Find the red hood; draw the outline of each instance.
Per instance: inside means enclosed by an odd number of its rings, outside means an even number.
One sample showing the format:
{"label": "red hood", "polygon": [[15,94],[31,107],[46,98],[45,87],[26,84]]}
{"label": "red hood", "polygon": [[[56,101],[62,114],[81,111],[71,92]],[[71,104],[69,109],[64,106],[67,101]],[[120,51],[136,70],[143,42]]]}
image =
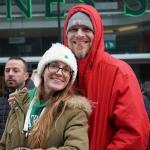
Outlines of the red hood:
{"label": "red hood", "polygon": [[[99,53],[101,56],[104,50],[104,46],[103,33],[103,26],[102,21],[98,12],[98,11],[95,10],[95,8],[89,5],[77,5],[79,6],[74,6],[69,12],[66,18],[64,23],[63,36],[64,45],[67,46],[66,32],[68,21],[72,14],[73,14],[78,11],[80,11],[84,12],[89,15],[92,21],[94,29],[94,39],[93,44],[91,48],[91,50],[87,57],[84,59],[89,60],[88,58],[90,58],[90,61],[93,61],[94,57],[95,57],[96,51],[99,51]],[[83,58],[82,63],[84,60]]]}
{"label": "red hood", "polygon": [[88,81],[93,67],[96,66],[102,57],[103,52],[104,54],[104,49],[103,32],[103,26],[102,21],[98,12],[95,8],[89,5],[77,5],[79,6],[74,6],[69,12],[64,23],[63,37],[64,41],[64,45],[67,46],[66,30],[69,18],[71,17],[71,15],[78,11],[80,11],[84,12],[89,15],[92,21],[94,29],[94,38],[93,43],[91,49],[89,53],[85,58],[78,61],[78,84],[78,88],[77,88],[82,94],[88,96],[85,94],[87,91],[87,83]]}

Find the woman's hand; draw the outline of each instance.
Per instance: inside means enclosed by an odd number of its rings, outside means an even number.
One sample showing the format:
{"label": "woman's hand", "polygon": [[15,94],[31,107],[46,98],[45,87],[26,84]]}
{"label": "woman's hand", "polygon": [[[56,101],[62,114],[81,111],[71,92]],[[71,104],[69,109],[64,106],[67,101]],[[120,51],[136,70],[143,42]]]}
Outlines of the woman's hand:
{"label": "woman's hand", "polygon": [[9,94],[8,102],[11,108],[12,108],[12,103],[14,99],[16,92]]}
{"label": "woman's hand", "polygon": [[[17,92],[18,90],[15,91],[16,91],[10,94],[9,94],[8,102],[10,106],[12,108],[12,102],[13,102],[16,93],[17,94]],[[26,92],[30,91],[25,87],[21,91],[25,91]],[[20,91],[20,90],[19,91]]]}

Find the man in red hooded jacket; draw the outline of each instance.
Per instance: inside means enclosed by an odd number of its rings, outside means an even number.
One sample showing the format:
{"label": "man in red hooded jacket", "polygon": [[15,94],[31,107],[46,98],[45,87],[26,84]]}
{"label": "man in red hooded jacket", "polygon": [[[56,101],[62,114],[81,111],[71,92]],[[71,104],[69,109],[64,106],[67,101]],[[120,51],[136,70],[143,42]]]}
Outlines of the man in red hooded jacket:
{"label": "man in red hooded jacket", "polygon": [[78,61],[78,77],[75,84],[76,88],[82,93],[80,94],[87,96],[90,101],[93,108],[93,113],[89,121],[89,130],[90,150],[146,150],[148,142],[148,137],[149,127],[148,116],[145,109],[140,88],[137,80],[135,75],[130,67],[124,62],[120,60],[114,58],[106,52],[104,50],[103,25],[99,14],[96,9],[91,6],[87,5],[76,5],[69,11],[64,23],[64,29],[63,34],[64,45],[68,46],[72,50],[76,57]]}

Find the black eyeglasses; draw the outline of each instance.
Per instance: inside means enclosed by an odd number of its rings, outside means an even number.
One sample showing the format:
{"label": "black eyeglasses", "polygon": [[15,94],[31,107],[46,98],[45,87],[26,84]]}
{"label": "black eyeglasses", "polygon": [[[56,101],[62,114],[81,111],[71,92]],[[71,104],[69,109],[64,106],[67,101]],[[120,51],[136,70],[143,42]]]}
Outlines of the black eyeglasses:
{"label": "black eyeglasses", "polygon": [[46,66],[48,66],[48,71],[51,73],[57,73],[61,68],[61,71],[64,77],[68,78],[72,75],[74,71],[72,70],[68,67],[60,68],[57,64],[53,63],[50,63]]}

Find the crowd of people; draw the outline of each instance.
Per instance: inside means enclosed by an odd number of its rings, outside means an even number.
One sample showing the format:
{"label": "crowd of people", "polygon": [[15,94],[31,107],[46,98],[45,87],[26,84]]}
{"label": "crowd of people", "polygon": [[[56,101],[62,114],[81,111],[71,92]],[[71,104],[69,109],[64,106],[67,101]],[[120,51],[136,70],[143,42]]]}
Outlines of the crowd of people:
{"label": "crowd of people", "polygon": [[[31,90],[22,90],[26,85],[28,78],[26,67],[22,67],[23,70],[10,66],[17,60],[10,60],[6,63],[4,73],[6,85],[8,90],[6,99],[0,98],[0,113],[4,115],[2,122],[0,122],[3,127],[1,131],[2,137],[0,143],[0,150],[10,150],[21,147],[27,147],[31,149],[45,149],[54,150],[58,149],[79,150],[148,150],[149,132],[150,127],[148,115],[145,108],[143,99],[139,84],[135,75],[130,66],[126,63],[113,57],[105,51],[104,44],[104,27],[98,11],[92,6],[83,4],[72,7],[68,13],[64,23],[63,34],[63,45],[59,43],[54,44],[44,54],[38,64],[37,71],[34,77],[36,87]],[[22,82],[20,82],[19,77],[22,77]],[[14,61],[9,65],[9,61]],[[5,104],[7,107],[7,114],[6,109]],[[5,126],[6,118],[7,122]],[[9,110],[10,112],[8,117]]]}

